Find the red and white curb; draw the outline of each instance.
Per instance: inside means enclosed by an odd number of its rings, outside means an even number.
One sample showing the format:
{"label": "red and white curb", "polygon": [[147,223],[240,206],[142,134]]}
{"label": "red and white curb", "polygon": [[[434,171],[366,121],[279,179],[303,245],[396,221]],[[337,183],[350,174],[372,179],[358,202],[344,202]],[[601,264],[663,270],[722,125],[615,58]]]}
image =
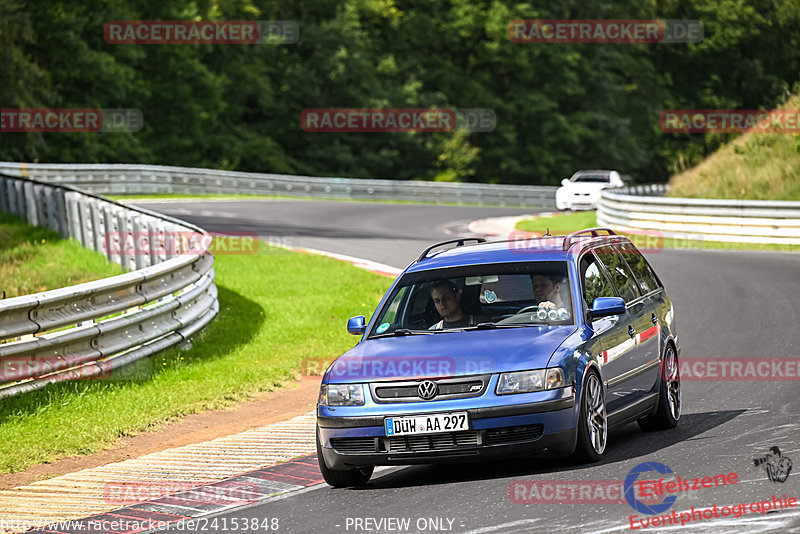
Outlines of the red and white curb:
{"label": "red and white curb", "polygon": [[[313,456],[316,451],[315,436],[315,415],[312,411],[297,417],[206,442],[169,449],[137,458],[84,470],[0,492],[0,532],[18,532],[66,521],[111,513],[121,508],[136,510],[130,514],[156,513],[175,516],[177,520],[224,507],[241,505],[243,494],[246,500],[279,494],[320,482],[321,478]],[[162,500],[166,496],[177,492],[186,498]],[[209,488],[210,501],[198,488]],[[50,527],[50,532],[64,532]],[[230,477],[246,477],[239,481]],[[88,529],[92,532],[104,529]]]}

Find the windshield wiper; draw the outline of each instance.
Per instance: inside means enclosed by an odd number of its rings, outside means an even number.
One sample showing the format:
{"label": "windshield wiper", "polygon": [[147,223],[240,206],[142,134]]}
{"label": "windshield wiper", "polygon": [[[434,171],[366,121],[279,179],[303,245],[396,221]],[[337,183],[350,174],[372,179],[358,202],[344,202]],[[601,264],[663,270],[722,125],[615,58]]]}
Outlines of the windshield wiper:
{"label": "windshield wiper", "polygon": [[529,326],[533,325],[531,323],[519,324],[499,324],[491,322],[484,322],[478,324],[475,326],[464,327],[464,328],[460,330],[482,330],[486,329],[507,328],[516,328]]}
{"label": "windshield wiper", "polygon": [[370,339],[376,338],[387,337],[401,336],[412,335],[425,335],[435,333],[434,331],[418,330],[411,330],[403,328],[398,328],[392,332],[370,336]]}

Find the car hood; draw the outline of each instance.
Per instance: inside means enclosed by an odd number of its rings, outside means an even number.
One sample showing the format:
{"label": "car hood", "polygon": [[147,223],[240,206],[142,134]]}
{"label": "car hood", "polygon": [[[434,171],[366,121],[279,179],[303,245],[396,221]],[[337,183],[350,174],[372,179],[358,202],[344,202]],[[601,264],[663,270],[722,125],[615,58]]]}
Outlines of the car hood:
{"label": "car hood", "polygon": [[460,376],[542,368],[546,366],[552,354],[569,335],[576,331],[576,326],[545,326],[534,327],[427,334],[364,340],[334,361],[325,373],[324,381],[332,383],[347,383],[382,380],[400,380],[439,376]]}

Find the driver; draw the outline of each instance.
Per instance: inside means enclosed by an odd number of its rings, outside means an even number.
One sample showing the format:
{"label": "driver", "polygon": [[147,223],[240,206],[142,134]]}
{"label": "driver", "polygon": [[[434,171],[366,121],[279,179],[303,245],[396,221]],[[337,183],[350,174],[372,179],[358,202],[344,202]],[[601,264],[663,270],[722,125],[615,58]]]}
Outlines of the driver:
{"label": "driver", "polygon": [[461,295],[458,291],[454,283],[449,280],[443,280],[433,284],[430,289],[430,294],[436,309],[443,319],[428,328],[431,330],[435,330],[451,328],[461,328],[472,325],[474,317],[465,313],[461,306]]}
{"label": "driver", "polygon": [[555,275],[533,274],[532,281],[534,296],[539,302],[540,309],[555,309],[565,307],[560,295],[560,285],[562,278]]}

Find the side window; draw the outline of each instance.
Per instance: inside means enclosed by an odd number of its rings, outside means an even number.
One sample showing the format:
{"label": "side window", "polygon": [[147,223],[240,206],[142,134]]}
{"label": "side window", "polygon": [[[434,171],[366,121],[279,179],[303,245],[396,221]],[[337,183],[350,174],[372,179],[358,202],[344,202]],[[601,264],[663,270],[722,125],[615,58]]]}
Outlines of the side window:
{"label": "side window", "polygon": [[619,247],[622,252],[625,259],[635,276],[642,294],[646,294],[660,287],[655,278],[649,265],[639,251],[629,244],[624,244]]}
{"label": "side window", "polygon": [[401,303],[404,299],[407,291],[407,287],[402,287],[392,302],[387,309],[383,317],[381,322],[395,323],[396,321],[397,312]]}
{"label": "side window", "polygon": [[600,261],[604,264],[612,279],[613,283],[618,290],[620,295],[626,303],[636,299],[640,296],[635,280],[627,265],[620,254],[616,252],[610,247],[603,247],[597,251]]}
{"label": "side window", "polygon": [[599,297],[611,297],[616,296],[612,287],[607,278],[592,255],[588,254],[583,259],[581,263],[581,269],[584,273],[583,278],[584,299],[588,308],[591,308],[594,300]]}

